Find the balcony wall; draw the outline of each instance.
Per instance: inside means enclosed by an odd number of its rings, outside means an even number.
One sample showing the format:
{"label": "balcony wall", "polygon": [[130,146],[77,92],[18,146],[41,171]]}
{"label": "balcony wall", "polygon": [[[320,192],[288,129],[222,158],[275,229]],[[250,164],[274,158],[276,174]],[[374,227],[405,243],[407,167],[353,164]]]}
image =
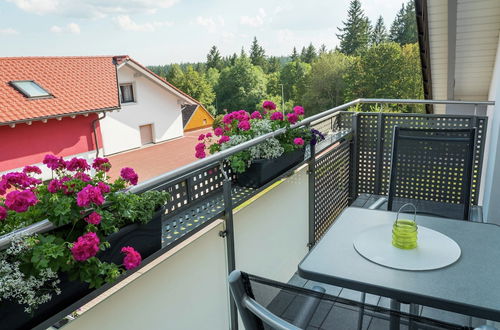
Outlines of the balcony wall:
{"label": "balcony wall", "polygon": [[[220,237],[219,233],[224,230],[224,221],[216,220],[206,227],[129,278],[126,285],[116,285],[120,288],[107,292],[81,309],[87,311],[63,328],[66,330],[105,329],[197,329],[217,330],[230,328],[229,296],[227,284],[228,265],[225,245],[227,241]],[[303,165],[290,176],[275,183],[238,207],[234,211],[234,230],[236,267],[253,273],[280,281],[288,281],[296,271],[297,265],[307,252],[308,232],[308,184],[307,165]]]}

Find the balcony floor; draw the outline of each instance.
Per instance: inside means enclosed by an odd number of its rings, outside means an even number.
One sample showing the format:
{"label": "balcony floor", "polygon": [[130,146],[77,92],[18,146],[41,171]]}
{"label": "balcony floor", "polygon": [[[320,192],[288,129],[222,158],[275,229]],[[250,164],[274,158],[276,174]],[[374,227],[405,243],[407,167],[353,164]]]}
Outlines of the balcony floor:
{"label": "balcony floor", "polygon": [[[358,311],[353,309],[345,308],[344,306],[340,307],[328,302],[321,302],[314,314],[309,326],[307,330],[355,329],[357,325],[358,315]],[[321,286],[326,289],[326,293],[332,295],[360,302],[361,292],[304,279],[295,274],[288,283],[299,287],[310,288],[314,286]],[[420,315],[442,321],[452,323],[459,325],[468,326],[470,317],[446,311],[440,310],[425,306],[420,306],[419,311]],[[389,321],[365,315],[363,322],[363,329],[370,330],[387,330],[389,327]],[[375,305],[386,308],[390,307],[390,298],[367,294],[366,299],[367,304]],[[479,326],[486,323],[484,319],[472,318],[472,326]],[[409,304],[401,304],[401,310],[404,312],[409,312]],[[281,315],[286,315],[288,309],[293,309],[292,304],[290,304]],[[401,329],[405,329],[408,327],[402,326]]]}

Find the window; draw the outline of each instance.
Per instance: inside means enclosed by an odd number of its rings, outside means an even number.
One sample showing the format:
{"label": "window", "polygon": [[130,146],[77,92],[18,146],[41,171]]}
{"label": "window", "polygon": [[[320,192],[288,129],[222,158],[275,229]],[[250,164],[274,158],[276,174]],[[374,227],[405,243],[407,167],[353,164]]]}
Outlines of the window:
{"label": "window", "polygon": [[28,98],[43,98],[52,97],[52,95],[47,91],[35,82],[30,80],[27,80],[23,81],[10,81],[10,85],[12,86],[18,91]]}
{"label": "window", "polygon": [[135,102],[133,86],[132,84],[122,84],[121,86],[120,84],[121,103],[126,103]]}

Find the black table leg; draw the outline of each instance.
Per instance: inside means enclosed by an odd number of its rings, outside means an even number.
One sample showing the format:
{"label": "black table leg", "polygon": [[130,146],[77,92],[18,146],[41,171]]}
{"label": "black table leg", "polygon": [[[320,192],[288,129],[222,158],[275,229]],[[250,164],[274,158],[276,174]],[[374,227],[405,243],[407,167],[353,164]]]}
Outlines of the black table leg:
{"label": "black table leg", "polygon": [[[390,318],[390,330],[399,330],[400,328],[400,319],[399,315],[398,315],[391,313]],[[400,302],[396,300],[392,299],[391,298],[390,307],[391,311],[400,312]]]}

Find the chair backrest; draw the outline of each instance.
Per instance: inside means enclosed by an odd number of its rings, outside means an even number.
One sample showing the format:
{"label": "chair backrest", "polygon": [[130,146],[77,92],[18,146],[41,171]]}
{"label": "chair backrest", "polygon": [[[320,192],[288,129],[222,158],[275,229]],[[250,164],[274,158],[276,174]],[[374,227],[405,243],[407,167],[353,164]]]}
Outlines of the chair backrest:
{"label": "chair backrest", "polygon": [[[468,327],[444,322],[416,315],[412,315],[405,313],[354,301],[327,294],[322,290],[312,290],[270,280],[236,270],[229,275],[229,287],[245,328],[249,330],[273,329],[288,330],[296,330],[309,328],[330,329],[332,325],[326,319],[319,321],[319,316],[330,317],[334,320],[341,319],[343,329],[355,329],[358,324],[358,312],[362,312],[373,317],[389,328],[389,317],[394,316],[399,318],[402,324],[413,324],[421,328],[444,329],[471,329]],[[323,327],[318,324],[329,323]]]}
{"label": "chair backrest", "polygon": [[410,202],[416,204],[417,212],[452,218],[467,220],[469,219],[475,134],[475,128],[467,129],[413,129],[394,126],[392,158],[388,200],[388,210],[396,211],[402,204]]}

